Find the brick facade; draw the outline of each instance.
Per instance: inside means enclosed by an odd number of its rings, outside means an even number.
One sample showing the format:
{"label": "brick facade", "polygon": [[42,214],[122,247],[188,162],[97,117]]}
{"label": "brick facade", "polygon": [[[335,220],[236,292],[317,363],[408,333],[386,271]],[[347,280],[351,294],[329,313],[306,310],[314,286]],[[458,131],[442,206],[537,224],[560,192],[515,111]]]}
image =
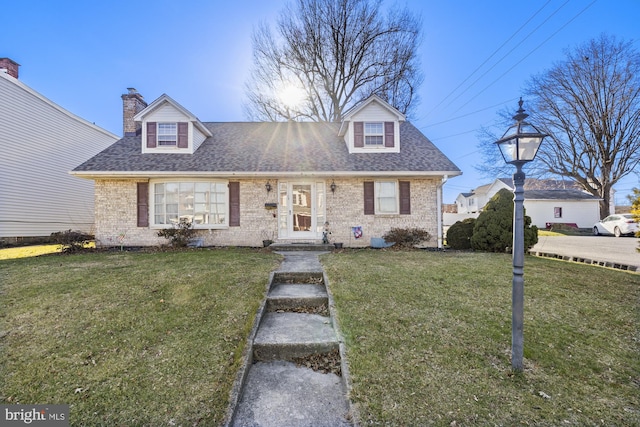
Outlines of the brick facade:
{"label": "brick facade", "polygon": [[[335,179],[336,190],[333,194],[329,189],[329,181],[326,186],[326,219],[329,224],[331,242],[342,242],[345,247],[368,247],[372,237],[380,237],[392,228],[420,227],[427,230],[432,237],[427,246],[437,246],[438,225],[437,208],[437,190],[440,179],[411,179],[411,215],[364,215],[363,189],[365,178],[345,179]],[[137,182],[147,180],[127,180],[97,179],[95,183],[95,198],[96,242],[98,246],[118,246],[122,243],[126,246],[154,246],[168,243],[165,239],[157,237],[157,229],[146,227],[137,227]],[[198,230],[197,236],[202,238],[205,246],[262,246],[262,240],[278,234],[278,219],[277,210],[267,210],[264,203],[276,203],[278,199],[278,181],[270,180],[274,190],[270,192],[265,191],[265,179],[233,179],[240,182],[240,226],[217,230]],[[362,226],[363,237],[356,240],[352,234],[352,226]]]}

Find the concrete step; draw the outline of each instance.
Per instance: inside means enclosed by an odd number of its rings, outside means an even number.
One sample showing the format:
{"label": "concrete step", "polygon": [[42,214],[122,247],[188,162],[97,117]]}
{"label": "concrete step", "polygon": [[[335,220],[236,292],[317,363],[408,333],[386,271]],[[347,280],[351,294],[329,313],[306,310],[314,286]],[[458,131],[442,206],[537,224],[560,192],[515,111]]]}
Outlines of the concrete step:
{"label": "concrete step", "polygon": [[322,271],[288,272],[290,271],[281,271],[274,273],[272,284],[324,284],[324,277]]}
{"label": "concrete step", "polygon": [[269,250],[281,252],[282,251],[331,251],[336,247],[332,244],[305,243],[274,243],[269,246]]}
{"label": "concrete step", "polygon": [[281,360],[290,361],[294,358],[325,353],[339,349],[339,344],[330,318],[315,314],[286,312],[282,313],[268,312],[263,317],[253,343],[253,356],[255,361],[266,361]]}
{"label": "concrete step", "polygon": [[267,298],[266,310],[270,312],[280,310],[289,310],[302,307],[316,308],[324,306],[328,306],[328,296],[324,285],[308,284],[277,284],[272,287]]}
{"label": "concrete step", "polygon": [[244,393],[231,426],[252,426],[329,427],[350,426],[349,406],[346,397],[346,388],[341,378],[334,374],[323,374],[307,368],[299,367],[290,362],[276,361],[272,362],[259,362],[252,365],[244,387]]}

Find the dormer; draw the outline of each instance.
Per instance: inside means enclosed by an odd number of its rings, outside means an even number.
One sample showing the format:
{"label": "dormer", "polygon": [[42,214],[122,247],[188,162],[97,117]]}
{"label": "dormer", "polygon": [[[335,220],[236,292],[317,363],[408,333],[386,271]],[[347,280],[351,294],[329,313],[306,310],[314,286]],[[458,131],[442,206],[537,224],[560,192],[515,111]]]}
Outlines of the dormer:
{"label": "dormer", "polygon": [[142,153],[172,153],[193,154],[207,137],[213,136],[209,130],[191,113],[167,95],[163,94],[148,106],[134,116],[134,122],[141,122],[141,142]]}
{"label": "dormer", "polygon": [[339,135],[344,137],[349,153],[400,153],[400,123],[406,120],[405,116],[378,96],[373,95],[362,103],[345,113]]}

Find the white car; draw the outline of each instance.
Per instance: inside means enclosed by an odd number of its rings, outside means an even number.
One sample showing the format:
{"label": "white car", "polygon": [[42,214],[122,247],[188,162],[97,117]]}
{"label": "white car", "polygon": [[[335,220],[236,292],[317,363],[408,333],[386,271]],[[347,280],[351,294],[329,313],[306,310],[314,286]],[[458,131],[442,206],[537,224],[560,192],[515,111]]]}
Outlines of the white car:
{"label": "white car", "polygon": [[610,215],[596,223],[593,228],[593,234],[597,236],[604,234],[612,234],[617,237],[624,235],[634,235],[638,230],[638,224],[634,219],[633,214],[618,214],[616,215]]}

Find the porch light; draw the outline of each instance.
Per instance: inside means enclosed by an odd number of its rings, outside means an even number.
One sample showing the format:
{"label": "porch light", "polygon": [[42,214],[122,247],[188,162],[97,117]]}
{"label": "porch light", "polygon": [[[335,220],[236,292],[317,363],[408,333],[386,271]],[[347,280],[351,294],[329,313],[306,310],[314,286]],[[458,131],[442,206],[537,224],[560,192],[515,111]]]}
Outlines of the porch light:
{"label": "porch light", "polygon": [[516,371],[523,371],[523,316],[524,294],[524,187],[525,175],[522,169],[523,165],[534,159],[545,135],[532,125],[524,121],[528,116],[522,107],[523,101],[520,97],[518,113],[512,118],[517,122],[510,127],[501,139],[496,142],[506,163],[516,165],[516,172],[513,176],[514,192],[513,244],[512,251],[513,267],[512,290],[512,368]]}
{"label": "porch light", "polygon": [[266,185],[265,183],[265,188],[268,193],[272,190],[272,187],[269,181],[267,181]]}
{"label": "porch light", "polygon": [[334,180],[332,180],[332,183],[330,185],[330,189],[332,193],[335,193],[337,187]]}

